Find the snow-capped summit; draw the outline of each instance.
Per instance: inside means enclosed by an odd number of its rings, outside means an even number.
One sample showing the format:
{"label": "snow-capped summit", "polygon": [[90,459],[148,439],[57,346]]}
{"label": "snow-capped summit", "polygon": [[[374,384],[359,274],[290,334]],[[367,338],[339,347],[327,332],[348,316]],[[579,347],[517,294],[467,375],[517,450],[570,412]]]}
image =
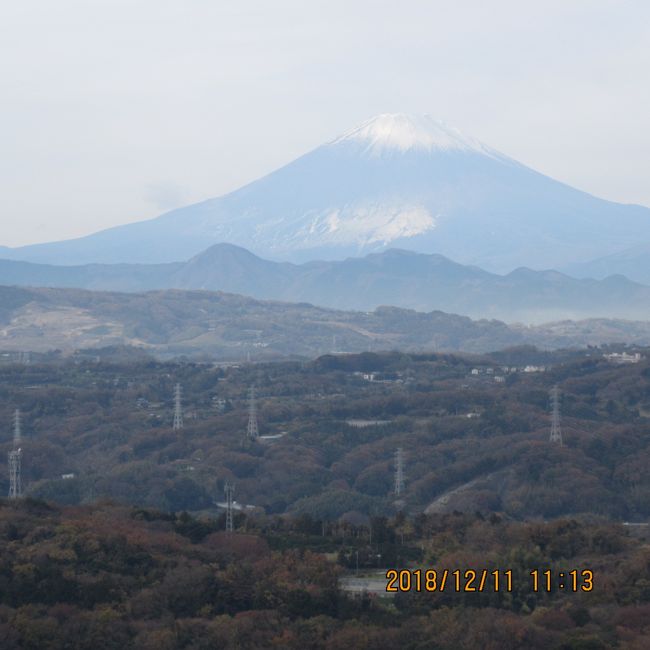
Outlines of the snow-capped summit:
{"label": "snow-capped summit", "polygon": [[455,128],[433,118],[429,115],[414,115],[399,113],[385,113],[374,117],[355,127],[329,143],[333,145],[349,142],[361,144],[366,152],[372,155],[380,155],[386,152],[395,151],[402,152],[413,150],[430,152],[435,150],[442,151],[472,151],[489,155],[496,153],[477,139],[467,136]]}
{"label": "snow-capped summit", "polygon": [[625,206],[601,200],[538,173],[457,130],[428,117],[386,113],[372,119],[277,170],[229,194],[168,212],[157,218],[107,230],[80,239],[0,251],[3,258],[61,264],[184,261],[217,243],[237,244],[266,259],[297,261],[345,258],[396,247],[423,253],[439,253],[465,264],[475,264],[493,271],[507,272],[520,266],[546,269],[600,257],[650,239],[650,210],[639,206]]}

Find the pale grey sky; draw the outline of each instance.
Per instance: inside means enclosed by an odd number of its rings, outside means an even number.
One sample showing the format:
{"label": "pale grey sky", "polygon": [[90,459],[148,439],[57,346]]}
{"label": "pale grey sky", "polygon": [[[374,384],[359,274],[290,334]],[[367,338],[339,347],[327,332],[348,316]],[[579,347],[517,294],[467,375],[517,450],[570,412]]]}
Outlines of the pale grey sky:
{"label": "pale grey sky", "polygon": [[372,116],[384,112],[430,113],[541,172],[607,199],[650,205],[650,3],[644,0],[448,0],[323,0],[57,0],[0,2],[0,245],[18,245],[80,236],[109,226],[153,217],[167,209],[225,193],[268,172]]}

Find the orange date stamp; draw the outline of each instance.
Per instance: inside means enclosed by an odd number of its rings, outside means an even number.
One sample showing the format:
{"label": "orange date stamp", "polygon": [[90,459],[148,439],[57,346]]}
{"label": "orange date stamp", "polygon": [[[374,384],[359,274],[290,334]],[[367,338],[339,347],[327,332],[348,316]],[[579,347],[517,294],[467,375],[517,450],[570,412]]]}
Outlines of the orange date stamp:
{"label": "orange date stamp", "polygon": [[[478,570],[444,569],[389,569],[386,573],[386,592],[393,593],[404,592],[454,592],[458,593],[513,592],[515,576],[513,570],[487,569]],[[528,572],[527,585],[530,591],[551,593],[556,591],[579,592],[591,592],[594,586],[594,576],[592,571],[588,569],[564,571],[536,570]]]}

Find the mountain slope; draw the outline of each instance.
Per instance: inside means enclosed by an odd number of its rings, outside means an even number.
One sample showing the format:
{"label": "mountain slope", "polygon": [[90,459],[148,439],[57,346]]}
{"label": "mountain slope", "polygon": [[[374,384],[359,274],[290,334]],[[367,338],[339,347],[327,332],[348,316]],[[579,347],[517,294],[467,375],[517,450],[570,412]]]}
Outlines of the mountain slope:
{"label": "mountain slope", "polygon": [[469,316],[532,323],[593,317],[610,317],[634,319],[650,319],[650,288],[632,282],[619,275],[601,280],[578,280],[554,271],[533,271],[521,268],[504,276],[493,274],[476,267],[457,264],[440,255],[425,255],[394,249],[360,258],[350,258],[343,261],[322,261],[297,265],[264,260],[239,247],[221,243],[185,262],[155,265],[92,265],[76,267],[64,267],[0,260],[0,283],[8,285],[66,287],[120,291],[140,291],[169,288],[215,290],[247,295],[255,298],[311,303],[332,308],[370,311],[383,304],[423,311],[440,310]]}
{"label": "mountain slope", "polygon": [[225,196],[172,211],[152,220],[118,227],[75,240],[12,249],[6,258],[62,264],[101,262],[166,262],[187,259],[214,243],[225,242],[243,246],[264,257],[297,261],[319,258],[336,259],[397,247],[428,253],[440,253],[464,263],[478,264],[502,272],[524,265],[536,268],[556,267],[620,251],[643,239],[650,241],[650,210],[640,206],[627,206],[604,201],[557,182],[428,117],[389,114],[376,117],[268,175]]}

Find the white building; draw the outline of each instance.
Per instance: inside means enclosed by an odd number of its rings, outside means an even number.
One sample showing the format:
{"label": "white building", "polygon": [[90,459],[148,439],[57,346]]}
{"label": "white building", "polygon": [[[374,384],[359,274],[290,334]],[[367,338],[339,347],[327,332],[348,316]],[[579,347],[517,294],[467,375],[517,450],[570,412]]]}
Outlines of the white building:
{"label": "white building", "polygon": [[620,353],[616,353],[604,354],[604,358],[613,363],[620,364],[635,363],[639,363],[643,358],[640,353],[629,354],[625,352]]}

